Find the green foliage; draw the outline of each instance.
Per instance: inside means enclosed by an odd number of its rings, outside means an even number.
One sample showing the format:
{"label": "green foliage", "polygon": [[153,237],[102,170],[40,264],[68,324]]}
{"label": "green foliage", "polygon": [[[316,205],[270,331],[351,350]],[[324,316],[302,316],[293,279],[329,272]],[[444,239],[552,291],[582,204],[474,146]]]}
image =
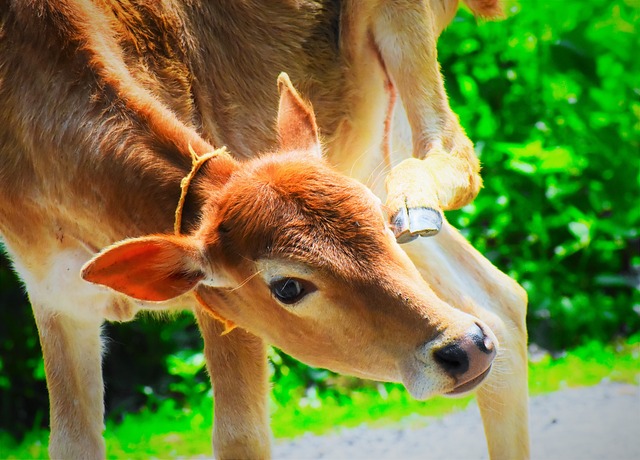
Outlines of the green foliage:
{"label": "green foliage", "polygon": [[561,356],[555,358],[548,354],[532,361],[529,366],[529,385],[530,393],[534,395],[555,391],[568,387],[587,386],[595,385],[604,380],[636,384],[640,384],[640,334],[636,334],[624,342],[616,342],[615,344],[606,346],[599,342],[592,341],[568,353],[562,353]]}
{"label": "green foliage", "polygon": [[17,435],[38,426],[47,420],[48,401],[44,376],[44,369],[36,327],[27,298],[22,289],[7,260],[0,253],[0,431],[5,430]]}
{"label": "green foliage", "polygon": [[594,339],[608,341],[618,334],[627,335],[640,329],[640,255],[639,251],[640,197],[640,98],[637,27],[639,16],[638,2],[597,0],[586,2],[523,2],[513,7],[507,22],[478,24],[469,14],[460,14],[440,40],[439,54],[453,108],[475,143],[483,165],[484,188],[473,204],[447,216],[481,252],[525,287],[529,295],[529,330],[532,341],[556,349],[571,347]]}

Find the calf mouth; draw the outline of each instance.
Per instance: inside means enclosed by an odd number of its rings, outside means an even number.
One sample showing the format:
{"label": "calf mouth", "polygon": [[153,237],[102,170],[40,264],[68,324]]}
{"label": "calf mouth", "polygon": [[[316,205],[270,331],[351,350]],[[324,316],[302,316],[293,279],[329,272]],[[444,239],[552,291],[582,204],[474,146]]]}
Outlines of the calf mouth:
{"label": "calf mouth", "polygon": [[476,388],[479,384],[483,382],[489,374],[492,368],[491,364],[484,372],[477,376],[469,380],[458,385],[452,390],[444,394],[450,396],[455,396],[462,395]]}

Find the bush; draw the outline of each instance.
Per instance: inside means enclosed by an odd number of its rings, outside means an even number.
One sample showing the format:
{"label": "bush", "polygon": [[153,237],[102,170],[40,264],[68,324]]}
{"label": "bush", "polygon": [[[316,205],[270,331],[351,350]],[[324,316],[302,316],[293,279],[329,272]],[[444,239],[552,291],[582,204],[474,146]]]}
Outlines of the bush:
{"label": "bush", "polygon": [[632,2],[599,0],[587,2],[546,2],[523,3],[528,9],[512,8],[512,17],[504,23],[488,23],[476,28],[475,19],[462,13],[446,33],[439,53],[453,107],[475,143],[484,166],[485,187],[473,204],[448,216],[480,251],[525,287],[529,294],[529,332],[532,340],[548,348],[573,347],[593,339],[608,341],[616,335],[634,333],[640,326],[639,274],[640,270],[638,184],[640,178],[638,61],[633,50],[640,49],[636,27],[639,9]]}
{"label": "bush", "polygon": [[0,244],[0,431],[6,430],[14,434],[19,434],[48,421],[48,400],[38,336],[35,324],[28,301],[6,258],[2,256]]}

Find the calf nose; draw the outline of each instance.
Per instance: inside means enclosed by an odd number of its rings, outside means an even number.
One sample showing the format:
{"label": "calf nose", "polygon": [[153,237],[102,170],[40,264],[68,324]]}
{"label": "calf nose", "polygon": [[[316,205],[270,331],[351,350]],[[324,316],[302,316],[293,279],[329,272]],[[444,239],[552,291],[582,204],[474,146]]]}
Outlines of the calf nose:
{"label": "calf nose", "polygon": [[488,370],[496,354],[495,346],[491,338],[485,334],[483,330],[479,325],[476,324],[468,330],[465,335],[456,341],[438,349],[434,350],[433,355],[435,360],[445,372],[455,379],[457,384],[463,384],[479,376]]}

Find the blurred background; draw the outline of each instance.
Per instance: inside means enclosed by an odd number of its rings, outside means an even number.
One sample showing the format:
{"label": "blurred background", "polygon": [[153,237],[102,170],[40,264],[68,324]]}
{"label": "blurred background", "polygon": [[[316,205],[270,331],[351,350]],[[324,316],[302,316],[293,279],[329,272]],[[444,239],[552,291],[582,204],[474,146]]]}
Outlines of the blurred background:
{"label": "blurred background", "polygon": [[[632,345],[637,366],[640,317],[640,79],[638,22],[640,5],[638,0],[569,0],[548,2],[534,0],[509,3],[507,21],[480,22],[463,9],[439,40],[439,58],[451,104],[476,147],[483,165],[484,188],[473,204],[446,216],[488,259],[522,284],[529,294],[528,334],[536,349],[549,350],[551,361],[575,350],[586,359],[598,359],[609,344]],[[118,424],[130,413],[167,414],[175,421],[186,416],[188,427],[210,429],[211,396],[199,333],[189,313],[161,320],[143,314],[137,322],[105,325],[108,349],[104,364],[109,423]],[[0,431],[19,439],[48,425],[48,402],[38,338],[29,303],[6,258],[0,255]],[[273,402],[275,412],[294,402],[298,412],[324,404],[337,410],[347,404],[355,404],[353,396],[370,394],[382,401],[405,401],[402,388],[337,376],[327,371],[309,368],[273,349],[271,356],[274,379]],[[289,428],[274,428],[285,434],[304,431],[304,423],[283,412],[276,422]],[[379,403],[367,406],[368,417],[374,417]]]}

